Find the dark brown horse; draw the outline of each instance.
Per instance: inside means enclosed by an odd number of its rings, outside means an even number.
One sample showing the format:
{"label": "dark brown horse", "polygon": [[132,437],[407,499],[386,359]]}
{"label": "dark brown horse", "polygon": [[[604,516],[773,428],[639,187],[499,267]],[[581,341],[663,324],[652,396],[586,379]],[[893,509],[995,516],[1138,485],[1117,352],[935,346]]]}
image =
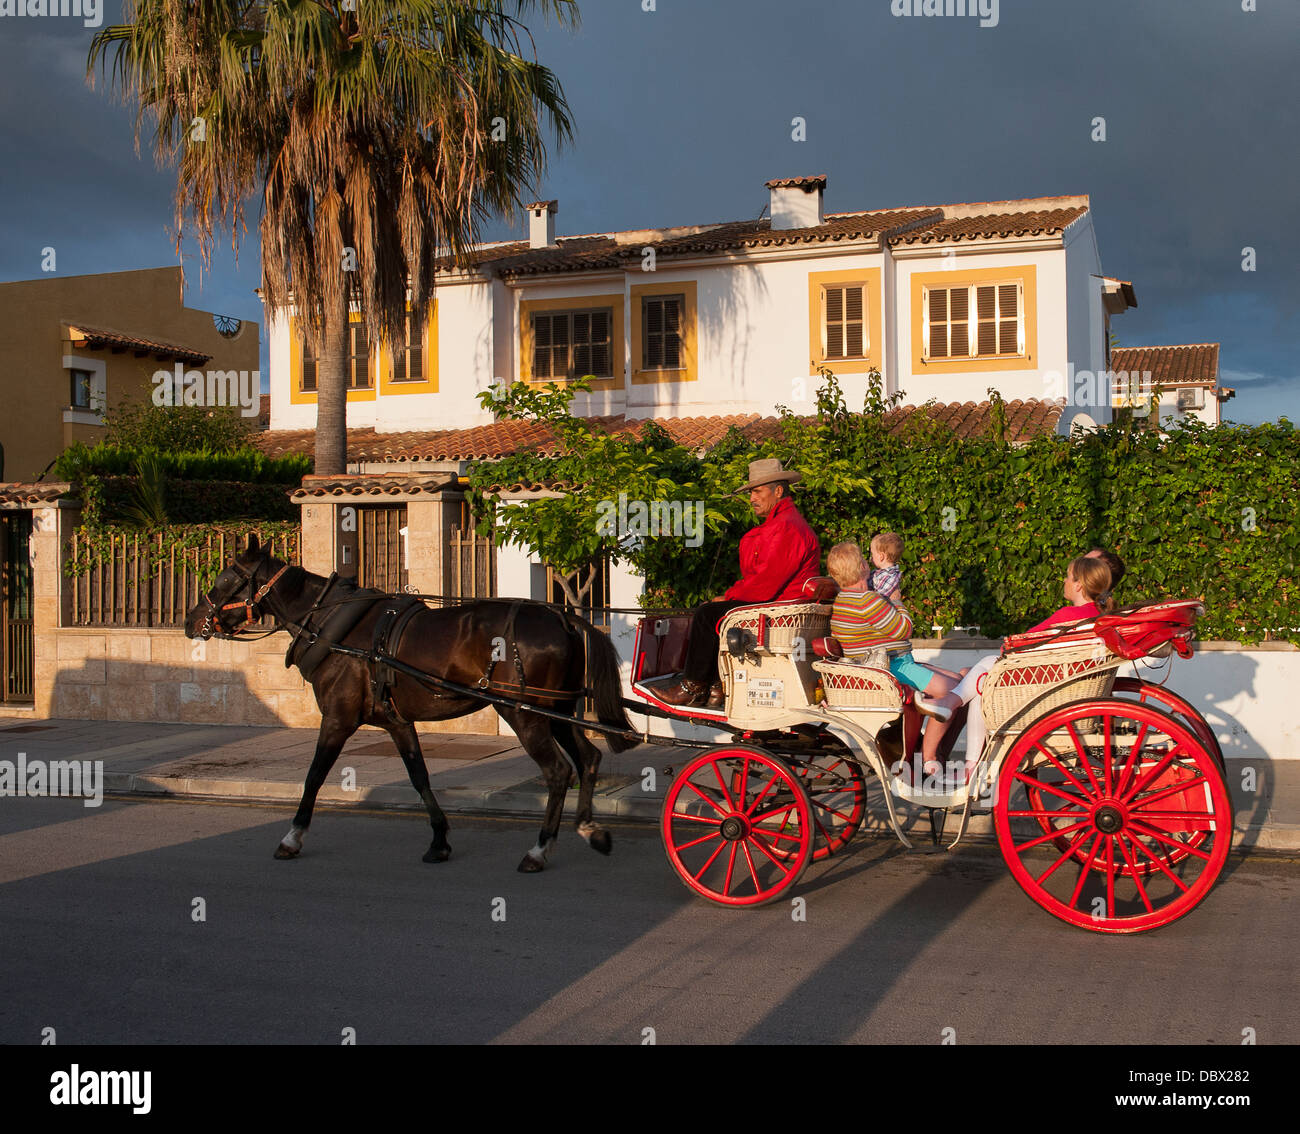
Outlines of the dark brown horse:
{"label": "dark brown horse", "polygon": [[[362,617],[338,641],[342,647],[371,652],[384,611],[402,605],[374,592],[360,591],[276,560],[251,537],[247,548],[219,575],[211,589],[189,613],[184,627],[189,638],[233,637],[265,614],[295,636],[287,658],[308,676],[323,718],[314,756],[292,827],[274,852],[278,859],[298,856],[318,793],[346,741],[364,723],[387,729],[429,815],[434,836],[423,861],[443,862],[451,855],[447,820],[433,794],[413,722],[453,719],[484,707],[483,700],[433,687],[397,670],[376,686],[368,659],[311,646],[316,636],[348,621],[347,605]],[[483,600],[437,610],[420,604],[400,628],[391,656],[408,667],[463,687],[471,687],[573,716],[585,695],[588,678],[600,722],[632,731],[623,707],[618,655],[608,638],[584,619],[542,603]],[[580,789],[576,822],[579,833],[601,854],[611,852],[611,835],[592,821],[592,797],[601,754],[577,726],[510,706],[495,706],[541,769],[550,793],[538,842],[518,865],[522,872],[539,872],[557,835],[571,774],[566,755],[578,773]],[[617,752],[636,746],[633,739],[610,735],[610,748]]]}

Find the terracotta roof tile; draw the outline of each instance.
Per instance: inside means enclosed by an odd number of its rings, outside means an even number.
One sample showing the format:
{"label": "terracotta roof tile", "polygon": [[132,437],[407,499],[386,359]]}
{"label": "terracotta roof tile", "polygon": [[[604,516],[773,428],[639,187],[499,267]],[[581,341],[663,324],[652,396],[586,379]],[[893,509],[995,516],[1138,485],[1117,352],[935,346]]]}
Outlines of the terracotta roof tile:
{"label": "terracotta roof tile", "polygon": [[378,497],[407,496],[436,493],[457,484],[457,477],[444,474],[421,475],[398,474],[332,477],[310,475],[303,478],[302,486],[290,493],[291,498],[299,501],[314,498],[345,496],[373,496]]}
{"label": "terracotta roof tile", "polygon": [[1192,385],[1214,386],[1218,376],[1220,343],[1208,343],[1111,349],[1111,372],[1123,371],[1142,374],[1151,371],[1151,383],[1165,386]]}
{"label": "terracotta roof tile", "polygon": [[92,349],[106,348],[115,349],[130,349],[135,351],[173,357],[183,361],[200,364],[209,360],[210,355],[190,348],[149,339],[91,327],[81,323],[72,323],[69,328],[74,342],[80,347]]}
{"label": "terracotta roof tile", "polygon": [[0,504],[19,505],[18,506],[52,502],[72,493],[72,485],[67,482],[43,482],[35,483],[13,482],[1,482],[0,487]]}
{"label": "terracotta roof tile", "polygon": [[1051,235],[1061,231],[1088,211],[1085,205],[1045,210],[993,213],[974,216],[956,217],[894,235],[890,240],[891,245],[940,243],[951,240],[1034,235]]}
{"label": "terracotta roof tile", "polygon": [[[416,466],[421,462],[449,462],[496,459],[519,452],[557,453],[560,443],[548,427],[538,422],[505,421],[460,430],[392,433],[377,433],[372,427],[348,430],[348,461],[354,463],[392,463]],[[639,433],[647,422],[653,421],[678,443],[699,452],[718,444],[734,426],[750,441],[762,442],[781,436],[781,418],[747,415],[649,419],[617,415],[587,419],[594,425],[611,433]],[[924,411],[962,437],[980,436],[990,428],[989,402],[897,407],[886,416],[891,428],[900,431],[913,416]],[[1062,411],[1060,401],[1016,401],[1006,402],[1008,440],[1021,443],[1039,435],[1054,433]],[[315,432],[308,430],[265,432],[253,440],[257,447],[271,456],[313,452]]]}

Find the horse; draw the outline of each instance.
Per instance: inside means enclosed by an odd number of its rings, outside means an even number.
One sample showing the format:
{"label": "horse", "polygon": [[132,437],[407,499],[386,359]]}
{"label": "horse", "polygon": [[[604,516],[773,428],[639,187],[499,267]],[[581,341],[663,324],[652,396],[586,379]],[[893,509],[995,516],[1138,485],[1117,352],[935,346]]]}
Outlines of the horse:
{"label": "horse", "polygon": [[[336,630],[350,621],[355,624],[337,639],[338,645],[374,654],[387,616],[389,657],[426,675],[574,717],[587,691],[583,678],[588,675],[599,722],[632,733],[623,704],[618,655],[609,638],[583,618],[549,604],[524,600],[486,599],[439,609],[325,578],[276,559],[250,535],[246,549],[232,560],[186,616],[185,629],[190,639],[235,638],[269,613],[277,629],[294,634],[285,663],[297,665],[312,687],[323,720],[293,826],[275,849],[277,860],[298,857],[318,793],[344,745],[363,723],[387,730],[429,815],[433,838],[422,861],[435,864],[449,859],[448,822],[432,791],[414,722],[454,719],[484,707],[481,699],[426,683],[390,666],[377,682],[371,659],[327,649],[332,618]],[[542,871],[557,838],[572,762],[580,784],[575,828],[593,849],[608,856],[613,846],[610,833],[592,820],[592,801],[601,753],[584,735],[579,721],[558,720],[499,702],[494,707],[541,769],[550,793],[537,844],[525,854],[517,869],[528,874]],[[619,752],[637,746],[634,737],[610,734],[610,749]]]}

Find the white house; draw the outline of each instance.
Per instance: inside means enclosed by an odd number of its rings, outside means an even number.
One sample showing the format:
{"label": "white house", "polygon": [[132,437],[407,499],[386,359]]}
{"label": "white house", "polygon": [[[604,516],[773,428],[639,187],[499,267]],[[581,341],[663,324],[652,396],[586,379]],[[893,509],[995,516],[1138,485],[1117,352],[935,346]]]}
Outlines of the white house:
{"label": "white house", "polygon": [[[594,392],[579,399],[575,412],[640,419],[774,414],[778,405],[811,413],[819,365],[839,374],[851,405],[860,405],[868,370],[879,368],[890,392],[903,391],[905,404],[981,402],[993,387],[1007,400],[1063,400],[1056,429],[1110,420],[1112,396],[1106,373],[1109,318],[1136,304],[1130,284],[1103,276],[1087,196],[824,213],[825,176],[768,181],[769,217],[758,220],[556,238],[554,200],[530,205],[530,239],[481,246],[473,270],[442,273],[429,322],[408,351],[374,350],[356,324],[348,408],[350,426],[382,433],[462,429],[491,423],[474,396],[496,380],[547,381],[595,373]],[[272,431],[306,430],[315,425],[315,366],[291,311],[269,311]]]}
{"label": "white house", "polygon": [[1135,407],[1149,410],[1154,390],[1160,391],[1157,413],[1159,422],[1194,418],[1208,425],[1219,425],[1222,404],[1235,395],[1235,389],[1218,386],[1219,343],[1207,343],[1112,349],[1110,369],[1115,380],[1114,403],[1116,407]]}

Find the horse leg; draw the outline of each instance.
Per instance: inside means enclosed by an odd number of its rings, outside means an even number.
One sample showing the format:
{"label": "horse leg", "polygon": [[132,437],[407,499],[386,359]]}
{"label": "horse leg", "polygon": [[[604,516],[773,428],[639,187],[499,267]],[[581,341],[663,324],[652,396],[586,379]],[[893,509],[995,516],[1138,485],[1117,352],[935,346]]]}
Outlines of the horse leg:
{"label": "horse leg", "polygon": [[347,739],[356,731],[357,725],[354,721],[345,722],[326,718],[322,723],[314,756],[306,777],[302,797],[290,831],[277,846],[274,857],[278,859],[296,858],[302,849],[302,839],[310,824],[317,795]]}
{"label": "horse leg", "polygon": [[602,752],[587,739],[579,727],[556,722],[553,732],[557,741],[569,756],[579,773],[580,790],[575,823],[578,832],[592,848],[607,856],[612,851],[612,840],[609,832],[593,821],[593,796]]}
{"label": "horse leg", "polygon": [[518,867],[519,872],[534,873],[544,870],[549,852],[557,837],[565,798],[570,782],[571,768],[558,747],[552,734],[549,721],[522,713],[512,712],[507,720],[529,754],[540,767],[549,789],[547,806],[537,845],[526,853]]}
{"label": "horse leg", "polygon": [[434,838],[422,860],[427,863],[444,862],[451,856],[451,848],[447,839],[449,824],[432,791],[428,774],[414,725],[389,725],[387,730],[392,738],[406,768],[410,781],[424,803],[429,815]]}

